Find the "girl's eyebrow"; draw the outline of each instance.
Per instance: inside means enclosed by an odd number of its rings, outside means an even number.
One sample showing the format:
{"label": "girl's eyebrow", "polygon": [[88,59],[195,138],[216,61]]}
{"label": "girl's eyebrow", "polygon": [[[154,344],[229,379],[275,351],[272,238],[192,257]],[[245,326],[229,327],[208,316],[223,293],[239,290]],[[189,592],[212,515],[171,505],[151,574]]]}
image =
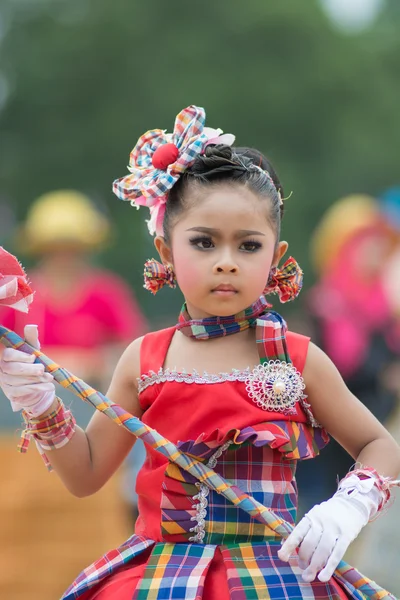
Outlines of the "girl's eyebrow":
{"label": "girl's eyebrow", "polygon": [[[221,230],[212,228],[197,226],[199,227],[193,227],[186,230],[187,231],[196,231],[201,233],[205,233],[211,235],[217,236],[221,234]],[[265,234],[259,231],[253,230],[239,230],[235,233],[235,237],[240,238],[248,236],[252,236],[256,235],[265,237]]]}

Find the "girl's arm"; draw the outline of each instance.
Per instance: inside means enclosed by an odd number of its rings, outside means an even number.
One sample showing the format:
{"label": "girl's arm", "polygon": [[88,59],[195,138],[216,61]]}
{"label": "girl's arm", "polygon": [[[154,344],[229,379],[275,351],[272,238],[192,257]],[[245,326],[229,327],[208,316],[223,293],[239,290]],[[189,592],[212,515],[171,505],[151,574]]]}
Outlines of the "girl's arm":
{"label": "girl's arm", "polygon": [[323,351],[311,343],[309,349],[303,375],[308,396],[308,401],[316,418],[356,461],[366,466],[374,467],[380,475],[390,477],[397,477],[400,471],[400,448],[390,434],[370,412],[348,389],[335,366]]}
{"label": "girl's arm", "polygon": [[400,449],[392,437],[379,422],[348,389],[333,363],[320,349],[311,343],[303,375],[309,402],[316,418],[328,431],[349,453],[361,466],[374,468],[377,474],[367,469],[349,474],[340,484],[337,492],[333,497],[313,507],[301,520],[283,544],[278,553],[281,560],[288,561],[297,548],[299,565],[303,570],[302,577],[305,582],[313,581],[317,575],[320,581],[326,582],[331,578],[351,542],[368,522],[381,509],[388,497],[383,485],[390,485],[390,480],[383,480],[380,476],[395,478],[400,470]]}
{"label": "girl's arm", "polygon": [[[109,479],[121,464],[131,449],[136,439],[132,434],[116,424],[105,415],[96,410],[85,431],[78,427],[69,442],[61,448],[45,452],[52,466],[70,492],[77,497],[89,496],[99,490]],[[136,378],[140,376],[140,349],[142,338],[137,338],[125,351],[119,361],[113,375],[110,387],[106,395],[108,399],[120,405],[134,416],[141,417],[142,413],[138,399]]]}

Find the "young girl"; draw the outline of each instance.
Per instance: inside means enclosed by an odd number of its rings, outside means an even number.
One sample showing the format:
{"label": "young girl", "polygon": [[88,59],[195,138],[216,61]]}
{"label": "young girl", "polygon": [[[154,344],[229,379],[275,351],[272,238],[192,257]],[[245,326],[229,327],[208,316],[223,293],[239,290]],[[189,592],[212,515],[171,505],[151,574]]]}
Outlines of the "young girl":
{"label": "young girl", "polygon": [[[283,544],[276,530],[256,520],[151,448],[137,480],[140,514],[133,537],[82,572],[62,598],[137,600],[162,598],[223,599],[327,599],[361,598],[359,573],[334,572],[350,543],[387,502],[400,467],[400,450],[389,434],[345,386],[333,363],[307,338],[288,331],[283,320],[265,300],[265,295],[275,291],[283,302],[295,298],[301,287],[301,270],[292,258],[281,269],[277,268],[289,245],[280,239],[280,224],[284,209],[283,189],[270,163],[258,151],[231,147],[234,137],[204,127],[205,114],[202,108],[191,106],[179,113],[172,136],[156,129],[142,136],[131,154],[130,175],[114,182],[114,191],[121,198],[150,207],[149,229],[157,234],[155,244],[163,264],[147,261],[144,285],[154,293],[165,283],[174,288],[176,280],[186,300],[175,326],[136,339],[124,352],[116,369],[107,396],[177,445],[187,455],[195,458],[270,509],[284,522],[295,524],[297,502],[295,477],[296,461],[316,456],[332,434],[349,453],[358,466],[341,481],[336,495],[307,513]],[[97,412],[85,431],[75,426],[73,418],[56,397],[51,377],[29,355],[7,348],[0,363],[0,382],[14,409],[23,409],[37,443],[69,490],[79,498],[97,492],[118,468],[133,445],[133,436]],[[25,336],[32,345],[38,345],[36,328],[28,326]]]}

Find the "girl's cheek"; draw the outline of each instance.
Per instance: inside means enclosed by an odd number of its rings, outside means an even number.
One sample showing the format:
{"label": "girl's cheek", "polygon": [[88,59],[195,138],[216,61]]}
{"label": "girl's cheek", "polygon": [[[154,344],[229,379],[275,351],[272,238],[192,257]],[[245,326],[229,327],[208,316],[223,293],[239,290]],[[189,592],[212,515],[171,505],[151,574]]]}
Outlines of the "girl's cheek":
{"label": "girl's cheek", "polygon": [[174,268],[179,282],[182,287],[191,286],[189,287],[196,286],[201,282],[203,278],[201,275],[201,269],[198,268],[198,263],[191,256],[191,260],[183,255],[179,255],[177,259],[174,256]]}

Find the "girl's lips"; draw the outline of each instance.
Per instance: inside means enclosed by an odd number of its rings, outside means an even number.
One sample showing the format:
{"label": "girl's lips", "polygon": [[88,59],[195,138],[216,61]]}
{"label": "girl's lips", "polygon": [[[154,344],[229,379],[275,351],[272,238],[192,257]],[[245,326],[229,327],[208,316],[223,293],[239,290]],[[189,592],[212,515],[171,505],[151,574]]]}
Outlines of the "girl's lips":
{"label": "girl's lips", "polygon": [[237,291],[232,285],[228,285],[222,284],[212,290],[213,293],[219,295],[233,295],[237,293]]}

